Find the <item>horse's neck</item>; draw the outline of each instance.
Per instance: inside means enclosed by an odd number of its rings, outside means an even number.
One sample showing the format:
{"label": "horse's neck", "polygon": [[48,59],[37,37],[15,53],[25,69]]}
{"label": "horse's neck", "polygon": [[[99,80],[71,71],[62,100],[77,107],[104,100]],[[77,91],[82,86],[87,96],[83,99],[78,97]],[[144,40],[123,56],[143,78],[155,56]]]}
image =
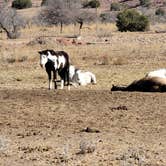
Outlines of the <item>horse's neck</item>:
{"label": "horse's neck", "polygon": [[48,59],[54,62],[57,60],[57,56],[53,56],[49,54],[48,57]]}

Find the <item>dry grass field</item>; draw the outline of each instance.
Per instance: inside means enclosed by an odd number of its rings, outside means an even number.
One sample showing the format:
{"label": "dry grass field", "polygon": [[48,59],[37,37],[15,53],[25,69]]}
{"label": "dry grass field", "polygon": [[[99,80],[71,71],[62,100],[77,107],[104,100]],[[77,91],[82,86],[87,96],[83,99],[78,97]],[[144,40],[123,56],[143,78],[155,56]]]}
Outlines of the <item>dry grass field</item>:
{"label": "dry grass field", "polygon": [[[85,166],[166,166],[166,126],[165,122],[166,116],[166,93],[120,92],[110,92],[112,84],[126,85],[134,80],[142,77],[149,71],[166,67],[166,33],[154,33],[160,27],[161,30],[166,28],[166,24],[160,25],[152,26],[151,31],[142,33],[130,32],[123,33],[117,32],[115,25],[105,24],[100,24],[96,35],[96,25],[87,25],[82,31],[81,40],[73,42],[73,38],[64,38],[64,36],[70,36],[76,34],[78,27],[69,26],[65,26],[63,34],[59,34],[59,27],[31,27],[23,29],[21,38],[13,40],[6,39],[5,33],[0,34],[0,165],[5,166],[13,165],[18,166],[50,166],[54,165]],[[71,88],[71,92],[66,90],[68,89],[52,91],[47,90],[47,76],[45,70],[40,68],[38,50],[48,49],[63,50],[69,53],[71,63],[82,69],[91,71],[96,74],[97,80],[97,85],[89,85],[85,87]]]}

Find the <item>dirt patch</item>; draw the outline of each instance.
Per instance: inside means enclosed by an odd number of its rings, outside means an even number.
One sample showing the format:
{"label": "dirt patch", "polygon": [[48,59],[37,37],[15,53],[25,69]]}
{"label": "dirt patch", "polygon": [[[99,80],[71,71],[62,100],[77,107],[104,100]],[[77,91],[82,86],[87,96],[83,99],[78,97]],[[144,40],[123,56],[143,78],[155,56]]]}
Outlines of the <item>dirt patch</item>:
{"label": "dirt patch", "polygon": [[[0,89],[0,137],[0,164],[5,165],[11,164],[18,165],[61,165],[65,164],[72,165],[121,165],[124,163],[134,165],[165,165],[166,161],[165,157],[166,153],[166,124],[165,126],[166,112],[165,93],[144,93],[112,92],[108,90],[80,90],[64,91],[66,90],[50,91],[41,89],[35,90],[24,90]],[[89,145],[93,145],[93,151],[86,151],[82,154],[78,153],[82,150],[82,145],[86,145],[89,149]],[[99,132],[81,132],[81,130],[87,127],[101,131]]]}

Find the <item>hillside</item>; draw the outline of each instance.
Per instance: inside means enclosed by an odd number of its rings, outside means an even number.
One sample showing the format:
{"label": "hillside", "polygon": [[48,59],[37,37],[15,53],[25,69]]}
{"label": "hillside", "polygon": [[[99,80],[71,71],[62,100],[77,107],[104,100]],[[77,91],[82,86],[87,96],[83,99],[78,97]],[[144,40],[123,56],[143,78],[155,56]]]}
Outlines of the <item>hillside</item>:
{"label": "hillside", "polygon": [[[101,7],[105,10],[109,9],[110,8],[110,4],[114,2],[118,2],[122,4],[128,4],[130,6],[134,6],[134,3],[136,6],[136,4],[138,5],[139,4],[139,0],[99,0],[101,4]],[[151,0],[151,3],[153,7],[160,7],[158,6],[164,7],[165,5],[165,1],[163,0]],[[32,6],[35,7],[39,7],[42,1],[43,0],[32,0]],[[8,4],[10,5],[11,4],[13,0],[8,0]],[[0,4],[2,4],[4,1],[5,0],[0,0]]]}

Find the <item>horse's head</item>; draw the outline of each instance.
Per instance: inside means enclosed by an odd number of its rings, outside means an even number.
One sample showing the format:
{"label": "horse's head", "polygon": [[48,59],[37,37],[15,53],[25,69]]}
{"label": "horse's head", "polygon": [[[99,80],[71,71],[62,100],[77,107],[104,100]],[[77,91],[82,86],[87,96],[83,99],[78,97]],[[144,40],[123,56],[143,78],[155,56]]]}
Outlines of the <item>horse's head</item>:
{"label": "horse's head", "polygon": [[112,86],[111,91],[118,91],[119,89],[119,87],[114,85],[113,83]]}
{"label": "horse's head", "polygon": [[48,55],[46,51],[41,51],[37,52],[40,54],[40,65],[42,68],[45,67],[46,62],[47,64],[48,59]]}

